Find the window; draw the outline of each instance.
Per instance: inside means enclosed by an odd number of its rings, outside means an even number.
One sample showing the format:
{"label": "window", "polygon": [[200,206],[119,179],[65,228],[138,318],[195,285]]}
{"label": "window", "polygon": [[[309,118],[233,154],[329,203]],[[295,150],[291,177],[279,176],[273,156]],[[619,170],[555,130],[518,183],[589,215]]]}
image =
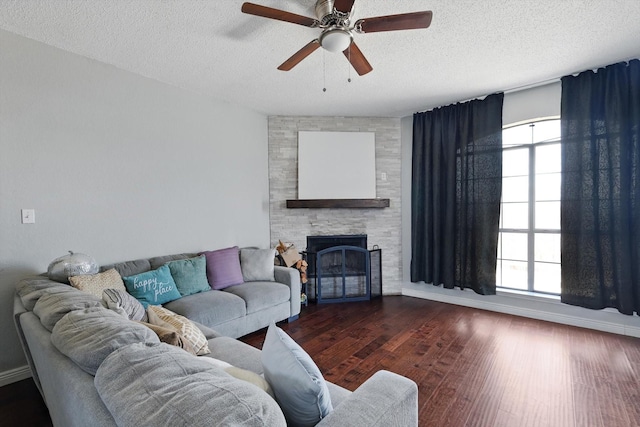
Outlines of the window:
{"label": "window", "polygon": [[560,119],[538,121],[505,128],[503,132],[503,184],[499,236],[497,270],[497,287],[560,295],[560,191],[561,174]]}

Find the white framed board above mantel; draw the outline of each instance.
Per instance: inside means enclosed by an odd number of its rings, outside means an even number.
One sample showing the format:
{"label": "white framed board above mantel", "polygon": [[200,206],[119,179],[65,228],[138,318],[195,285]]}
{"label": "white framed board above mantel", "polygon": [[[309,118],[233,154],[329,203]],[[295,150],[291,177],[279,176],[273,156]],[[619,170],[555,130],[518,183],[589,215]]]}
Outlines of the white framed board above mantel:
{"label": "white framed board above mantel", "polygon": [[298,199],[286,201],[287,208],[382,208],[389,207],[390,200],[376,198],[375,132],[337,132],[315,131],[298,131]]}
{"label": "white framed board above mantel", "polygon": [[375,132],[335,132],[313,131],[298,131],[298,199],[376,199],[375,136]]}

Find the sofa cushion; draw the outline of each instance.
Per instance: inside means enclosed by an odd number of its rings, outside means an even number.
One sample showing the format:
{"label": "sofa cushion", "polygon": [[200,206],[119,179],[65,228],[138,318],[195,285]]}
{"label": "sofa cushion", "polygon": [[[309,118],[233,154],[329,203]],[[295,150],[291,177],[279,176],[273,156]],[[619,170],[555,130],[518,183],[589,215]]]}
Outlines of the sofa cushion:
{"label": "sofa cushion", "polygon": [[108,265],[101,267],[101,271],[105,271],[111,268],[115,269],[122,277],[131,276],[146,272],[152,270],[149,260],[145,259],[141,259],[137,260],[129,261]]}
{"label": "sofa cushion", "polygon": [[159,305],[180,298],[181,296],[172,277],[168,266],[164,265],[155,270],[131,276],[127,276],[123,278],[127,291],[133,296],[140,301],[145,308],[150,305]]}
{"label": "sofa cushion", "polygon": [[216,325],[232,320],[244,317],[246,314],[246,307],[245,302],[242,298],[224,291],[213,290],[180,298],[164,305],[166,308],[191,320],[197,322],[214,329]]}
{"label": "sofa cushion", "polygon": [[314,426],[333,410],[329,392],[325,381],[321,373],[309,355],[292,339],[273,323],[269,326],[266,336],[261,355],[265,378],[272,388],[274,392],[278,403],[282,409],[289,424],[299,426]]}
{"label": "sofa cushion", "polygon": [[234,377],[202,360],[174,347],[162,343],[155,345],[132,344],[111,354],[99,368],[95,378],[96,388],[101,398],[113,416],[117,425],[137,426],[148,425],[188,426],[193,427],[217,425],[268,426],[287,426],[282,412],[274,400],[256,387]]}
{"label": "sofa cushion", "polygon": [[250,282],[227,288],[223,292],[231,293],[240,297],[245,301],[248,314],[252,313],[289,301],[291,294],[290,288],[283,284],[275,282]]}
{"label": "sofa cushion", "polygon": [[190,320],[167,309],[160,306],[149,306],[147,311],[149,322],[156,325],[173,329],[191,344],[197,355],[202,355],[210,353],[207,340],[203,333]]}
{"label": "sofa cushion", "polygon": [[73,288],[67,285],[63,285],[67,287],[74,292],[62,292],[45,294],[40,297],[33,308],[33,312],[39,317],[42,324],[47,330],[51,331],[59,320],[63,318],[66,314],[75,310],[82,310],[87,308],[96,307],[103,308],[101,299],[93,295]]}
{"label": "sofa cushion", "polygon": [[206,274],[206,259],[203,255],[197,257],[171,261],[166,264],[169,268],[178,290],[182,296],[185,296],[209,290],[211,289],[208,282]]}
{"label": "sofa cushion", "polygon": [[81,275],[69,277],[70,284],[75,288],[92,294],[100,298],[102,297],[102,292],[106,289],[116,289],[126,291],[126,290],[120,274],[113,268],[103,272],[91,275]]}
{"label": "sofa cushion", "polygon": [[240,368],[246,369],[259,374],[263,374],[263,369],[261,359],[261,351],[254,347],[236,339],[226,336],[221,336],[209,340],[209,345],[212,353],[204,357],[212,357],[232,364]]}
{"label": "sofa cushion", "polygon": [[236,246],[228,248],[211,251],[207,251],[200,253],[206,256],[206,265],[207,277],[211,288],[216,290],[223,289],[227,287],[243,283],[243,279],[239,255],[239,248]]}
{"label": "sofa cushion", "polygon": [[70,312],[58,321],[51,334],[51,340],[53,344],[59,351],[67,356],[86,372],[93,375],[106,357],[114,351],[123,346],[134,343],[160,343],[157,335],[148,328],[138,323],[131,321],[104,307],[94,307],[83,310],[77,310]]}
{"label": "sofa cushion", "polygon": [[182,253],[180,254],[169,255],[154,257],[150,258],[149,261],[151,269],[156,269],[171,261],[192,258],[198,255],[197,254],[191,253]]}
{"label": "sofa cushion", "polygon": [[52,281],[43,276],[33,276],[20,281],[16,287],[16,292],[20,299],[23,305],[27,310],[32,311],[39,298],[46,294],[70,292],[78,292],[78,290],[66,284]]}
{"label": "sofa cushion", "polygon": [[102,299],[108,308],[122,315],[126,316],[129,320],[140,321],[147,321],[147,315],[145,309],[139,301],[124,290],[112,289],[105,289],[102,294]]}
{"label": "sofa cushion", "polygon": [[274,281],[274,261],[276,252],[275,249],[265,249],[243,248],[240,253],[240,257],[241,269],[244,282],[259,281]]}

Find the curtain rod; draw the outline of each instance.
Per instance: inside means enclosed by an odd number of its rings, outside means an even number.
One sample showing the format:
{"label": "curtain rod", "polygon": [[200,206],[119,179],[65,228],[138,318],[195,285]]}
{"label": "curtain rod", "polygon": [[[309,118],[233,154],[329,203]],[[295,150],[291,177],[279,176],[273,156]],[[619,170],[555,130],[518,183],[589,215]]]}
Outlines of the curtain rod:
{"label": "curtain rod", "polygon": [[538,82],[520,86],[507,89],[502,92],[506,94],[507,94],[526,90],[554,83],[557,83],[561,81],[561,78],[552,78],[554,79],[550,79]]}

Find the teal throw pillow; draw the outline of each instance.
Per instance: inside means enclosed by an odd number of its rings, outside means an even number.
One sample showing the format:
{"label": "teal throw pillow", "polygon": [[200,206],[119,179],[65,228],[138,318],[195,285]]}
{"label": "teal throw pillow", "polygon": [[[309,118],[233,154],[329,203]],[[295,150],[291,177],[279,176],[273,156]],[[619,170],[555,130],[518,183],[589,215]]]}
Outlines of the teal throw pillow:
{"label": "teal throw pillow", "polygon": [[185,296],[209,290],[211,289],[206,274],[206,257],[203,255],[193,258],[171,261],[166,264],[169,268],[178,290],[181,296]]}
{"label": "teal throw pillow", "polygon": [[123,281],[128,292],[142,303],[145,309],[150,305],[160,305],[180,298],[181,296],[174,281],[168,266],[164,265],[158,269],[135,275],[123,277]]}

